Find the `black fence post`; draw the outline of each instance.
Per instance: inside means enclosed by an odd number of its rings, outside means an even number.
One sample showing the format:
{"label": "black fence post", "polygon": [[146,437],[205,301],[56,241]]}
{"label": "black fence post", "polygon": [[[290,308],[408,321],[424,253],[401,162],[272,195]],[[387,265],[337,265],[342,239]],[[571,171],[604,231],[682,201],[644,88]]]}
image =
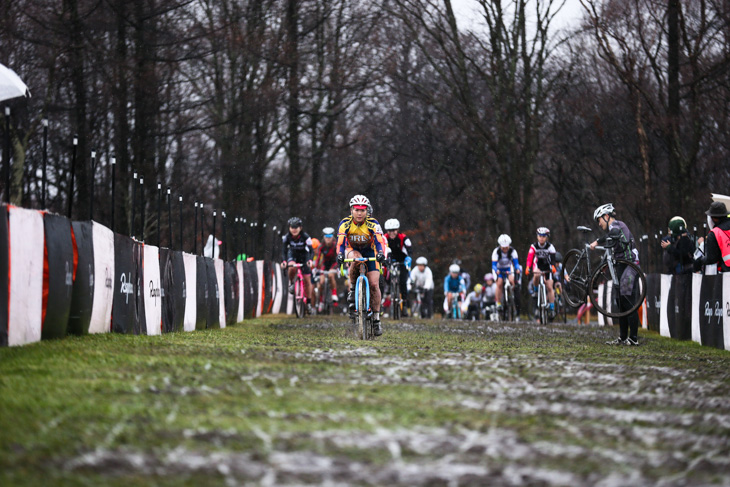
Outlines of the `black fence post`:
{"label": "black fence post", "polygon": [[111,229],[113,233],[115,229],[115,208],[116,204],[115,197],[115,191],[116,187],[115,182],[115,177],[116,159],[113,155],[111,158],[111,220]]}
{"label": "black fence post", "polygon": [[137,206],[137,200],[136,196],[138,175],[137,171],[133,171],[132,192],[132,208],[131,225],[130,229],[132,238],[136,238],[136,226],[135,226]]}
{"label": "black fence post", "polygon": [[93,220],[94,197],[95,189],[95,181],[96,159],[97,152],[94,148],[91,152],[91,164],[90,187],[90,192],[89,215],[89,220]]}
{"label": "black fence post", "polygon": [[44,118],[42,122],[44,128],[43,143],[43,152],[42,175],[42,186],[41,205],[42,209],[46,209],[47,180],[47,164],[48,156],[47,152],[48,132],[48,119]]}
{"label": "black fence post", "polygon": [[198,208],[199,204],[196,200],[194,204],[195,209],[194,220],[194,231],[193,238],[194,242],[193,255],[197,255],[197,235],[198,213]]}

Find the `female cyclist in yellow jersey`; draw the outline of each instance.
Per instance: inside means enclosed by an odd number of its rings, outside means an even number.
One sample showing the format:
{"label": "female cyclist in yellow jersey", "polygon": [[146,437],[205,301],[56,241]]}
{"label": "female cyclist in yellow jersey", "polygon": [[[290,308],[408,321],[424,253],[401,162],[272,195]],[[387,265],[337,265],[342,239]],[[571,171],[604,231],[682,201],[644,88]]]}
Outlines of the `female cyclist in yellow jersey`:
{"label": "female cyclist in yellow jersey", "polygon": [[[368,270],[367,275],[371,291],[371,306],[373,310],[374,333],[377,337],[382,334],[380,319],[380,309],[381,295],[379,285],[379,266],[385,261],[385,247],[383,233],[379,223],[373,218],[368,216],[368,211],[371,207],[368,198],[362,195],[356,195],[350,201],[351,215],[341,221],[338,228],[337,255],[338,263],[342,264],[345,258],[376,257],[377,262],[367,262]],[[349,278],[351,290],[348,294],[348,301],[351,313],[354,309],[354,285],[357,279],[359,266],[350,265]],[[346,253],[346,249],[349,245],[353,249]]]}

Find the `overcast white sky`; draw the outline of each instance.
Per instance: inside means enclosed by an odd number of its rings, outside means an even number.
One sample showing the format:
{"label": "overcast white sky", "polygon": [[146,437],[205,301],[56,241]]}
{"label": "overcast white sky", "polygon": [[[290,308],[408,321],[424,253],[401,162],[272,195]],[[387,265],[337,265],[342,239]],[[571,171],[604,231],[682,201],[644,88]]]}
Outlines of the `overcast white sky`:
{"label": "overcast white sky", "polygon": [[[582,15],[582,7],[579,0],[566,0],[565,4],[559,13],[555,20],[555,27],[562,28],[577,24]],[[452,0],[452,5],[456,12],[463,26],[468,24],[480,15],[473,13],[477,4],[476,0]],[[559,0],[554,0],[557,4]]]}

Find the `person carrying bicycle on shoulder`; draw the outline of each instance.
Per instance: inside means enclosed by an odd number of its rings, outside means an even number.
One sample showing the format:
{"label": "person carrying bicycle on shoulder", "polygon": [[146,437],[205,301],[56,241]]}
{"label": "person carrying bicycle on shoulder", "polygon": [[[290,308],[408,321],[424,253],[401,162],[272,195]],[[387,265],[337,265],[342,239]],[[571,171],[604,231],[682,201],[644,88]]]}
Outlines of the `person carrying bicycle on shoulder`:
{"label": "person carrying bicycle on shoulder", "polygon": [[[379,284],[379,269],[385,260],[385,253],[386,245],[381,226],[376,219],[371,217],[372,207],[368,198],[363,195],[356,195],[349,200],[351,215],[342,219],[339,225],[337,235],[337,263],[343,266],[345,258],[375,257],[377,262],[367,261],[367,277],[370,285],[371,305],[373,312],[373,332],[376,337],[382,335],[380,316],[381,294]],[[348,304],[351,317],[355,312],[355,295],[354,288],[356,284],[359,270],[359,266],[351,265],[349,271],[350,290],[348,294]],[[346,254],[346,249],[348,245],[353,249]]]}
{"label": "person carrying bicycle on shoulder", "polygon": [[[297,217],[293,217],[288,220],[289,231],[282,238],[282,258],[281,267],[285,268],[290,265],[295,264],[302,264],[301,271],[305,277],[304,281],[305,291],[308,300],[309,312],[311,315],[312,291],[313,287],[311,277],[312,260],[314,253],[311,237],[307,233],[302,231],[302,220]],[[289,288],[289,293],[294,294],[294,283],[297,273],[297,268],[293,266],[288,268]]]}
{"label": "person carrying bicycle on shoulder", "polygon": [[556,250],[552,243],[548,242],[550,232],[547,227],[539,227],[536,232],[537,237],[537,241],[531,245],[528,252],[524,275],[529,276],[533,270],[532,288],[538,288],[540,272],[542,274],[546,284],[550,318],[554,316],[555,312],[554,300],[553,277],[552,267],[556,262]]}
{"label": "person carrying bicycle on shoulder", "polygon": [[492,254],[492,267],[497,286],[495,294],[497,307],[499,310],[502,306],[502,300],[504,293],[504,280],[508,279],[513,288],[516,285],[515,280],[515,274],[521,273],[521,267],[519,263],[517,251],[511,245],[512,241],[508,234],[503,234],[498,237],[498,242],[499,246],[495,248]]}
{"label": "person carrying bicycle on shoulder", "polygon": [[[594,212],[593,218],[598,222],[601,229],[607,233],[590,244],[591,250],[600,245],[613,245],[613,258],[633,261],[638,267],[639,257],[633,236],[624,222],[616,220],[615,207],[610,203],[599,206]],[[619,309],[629,309],[635,302],[639,294],[637,274],[634,270],[624,264],[616,266],[616,271],[620,281],[619,290]],[[612,345],[639,345],[638,338],[639,315],[637,310],[627,315],[619,318],[620,332],[620,337],[605,343]]]}
{"label": "person carrying bicycle on shoulder", "polygon": [[458,302],[461,302],[462,293],[465,293],[467,289],[464,279],[460,275],[460,267],[456,264],[451,264],[449,268],[449,273],[444,280],[444,293],[445,297],[444,304],[444,310],[447,314],[450,312],[453,299],[457,297]]}
{"label": "person carrying bicycle on shoulder", "polygon": [[412,261],[411,255],[412,253],[412,245],[410,239],[403,233],[399,232],[400,224],[397,219],[390,219],[385,222],[385,228],[387,239],[387,243],[390,250],[390,260],[400,267],[399,282],[400,291],[403,298],[403,307],[402,316],[407,316],[406,310],[409,306],[407,283]]}
{"label": "person carrying bicycle on shoulder", "polygon": [[331,227],[325,227],[322,231],[323,235],[323,239],[316,253],[314,261],[315,268],[321,271],[324,276],[319,282],[319,292],[321,297],[324,286],[325,279],[329,279],[331,292],[331,298],[333,303],[338,302],[338,298],[335,275],[338,267],[337,258],[337,249],[335,237],[335,230]]}

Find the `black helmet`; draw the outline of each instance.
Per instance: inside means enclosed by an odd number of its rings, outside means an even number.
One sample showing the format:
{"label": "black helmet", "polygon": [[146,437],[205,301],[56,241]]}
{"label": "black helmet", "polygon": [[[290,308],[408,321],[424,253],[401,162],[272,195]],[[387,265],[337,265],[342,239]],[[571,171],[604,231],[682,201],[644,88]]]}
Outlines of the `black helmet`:
{"label": "black helmet", "polygon": [[301,218],[297,217],[293,217],[288,220],[288,224],[290,228],[297,228],[302,226],[302,222]]}

